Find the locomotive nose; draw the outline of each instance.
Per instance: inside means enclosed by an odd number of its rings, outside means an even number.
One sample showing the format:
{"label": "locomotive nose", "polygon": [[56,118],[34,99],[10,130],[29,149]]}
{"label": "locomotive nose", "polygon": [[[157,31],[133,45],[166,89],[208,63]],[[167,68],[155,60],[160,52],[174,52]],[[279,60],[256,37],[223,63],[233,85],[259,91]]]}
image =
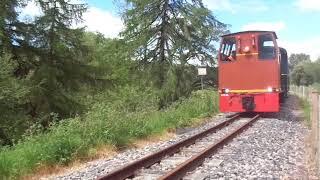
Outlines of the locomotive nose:
{"label": "locomotive nose", "polygon": [[242,108],[246,110],[247,111],[252,111],[254,110],[256,106],[254,102],[254,97],[252,96],[245,96],[247,97],[242,97]]}

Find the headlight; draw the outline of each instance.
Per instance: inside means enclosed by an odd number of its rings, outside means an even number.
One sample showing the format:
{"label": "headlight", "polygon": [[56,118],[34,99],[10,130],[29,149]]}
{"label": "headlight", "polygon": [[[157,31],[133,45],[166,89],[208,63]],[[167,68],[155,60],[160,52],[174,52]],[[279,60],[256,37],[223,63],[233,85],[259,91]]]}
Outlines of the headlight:
{"label": "headlight", "polygon": [[221,92],[223,94],[229,93],[231,91],[228,89],[221,89],[220,93]]}
{"label": "headlight", "polygon": [[273,91],[272,87],[268,87],[267,90],[268,92],[272,92]]}

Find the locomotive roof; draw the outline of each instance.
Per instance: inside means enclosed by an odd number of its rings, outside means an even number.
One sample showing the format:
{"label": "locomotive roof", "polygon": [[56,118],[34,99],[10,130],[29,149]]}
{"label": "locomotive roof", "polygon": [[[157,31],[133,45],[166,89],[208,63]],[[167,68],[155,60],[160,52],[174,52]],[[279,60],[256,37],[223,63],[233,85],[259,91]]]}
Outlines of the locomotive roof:
{"label": "locomotive roof", "polygon": [[274,34],[274,36],[277,40],[277,36],[275,32],[273,31],[240,31],[242,32],[238,32],[222,35],[221,37],[229,36],[236,35],[244,33],[270,33]]}

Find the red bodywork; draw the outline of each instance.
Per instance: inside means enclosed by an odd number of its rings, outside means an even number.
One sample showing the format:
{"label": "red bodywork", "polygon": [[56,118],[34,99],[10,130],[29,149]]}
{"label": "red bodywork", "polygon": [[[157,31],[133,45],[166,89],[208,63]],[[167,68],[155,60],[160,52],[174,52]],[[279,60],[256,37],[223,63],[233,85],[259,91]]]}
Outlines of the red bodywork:
{"label": "red bodywork", "polygon": [[[281,92],[280,85],[280,73],[279,50],[276,40],[278,38],[274,32],[264,31],[246,31],[223,36],[218,58],[219,72],[218,70],[219,82],[220,106],[220,112],[243,112],[247,111],[258,112],[279,112],[279,93]],[[272,52],[272,57],[260,57],[262,50]],[[235,49],[228,51],[228,41],[233,43],[235,39]],[[263,39],[262,35],[268,38]],[[272,44],[272,46],[268,46],[268,44]]]}

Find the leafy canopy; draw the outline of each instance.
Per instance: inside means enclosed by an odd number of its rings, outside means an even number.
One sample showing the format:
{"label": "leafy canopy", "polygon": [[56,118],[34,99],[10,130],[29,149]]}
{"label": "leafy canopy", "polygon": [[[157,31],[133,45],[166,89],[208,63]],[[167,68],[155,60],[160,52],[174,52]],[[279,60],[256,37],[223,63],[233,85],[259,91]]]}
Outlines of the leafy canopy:
{"label": "leafy canopy", "polygon": [[289,66],[290,70],[293,70],[298,64],[311,62],[310,55],[304,54],[305,53],[294,54],[294,53],[290,55],[289,60]]}

